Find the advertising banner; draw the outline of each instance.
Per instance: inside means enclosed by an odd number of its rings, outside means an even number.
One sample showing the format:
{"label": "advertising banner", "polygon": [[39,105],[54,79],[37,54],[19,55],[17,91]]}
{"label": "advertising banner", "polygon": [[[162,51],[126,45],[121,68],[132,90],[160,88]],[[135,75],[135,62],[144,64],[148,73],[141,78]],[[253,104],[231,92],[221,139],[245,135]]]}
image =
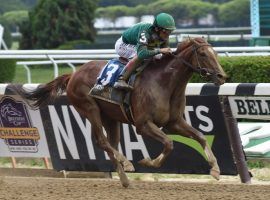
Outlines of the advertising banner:
{"label": "advertising banner", "polygon": [[26,103],[21,100],[18,96],[4,96],[0,95],[0,157],[49,157],[49,152],[42,121],[41,116],[38,110],[34,110],[28,109]]}
{"label": "advertising banner", "polygon": [[[229,99],[231,110],[232,108],[233,116],[236,118],[251,119],[269,121],[270,119],[270,97],[268,96],[253,97],[249,96],[230,96]],[[252,131],[252,129],[248,129],[241,134],[242,141],[244,150],[248,158],[270,158],[270,136],[269,123],[260,123],[247,123],[246,125],[242,123],[242,127],[249,125],[254,127]]]}
{"label": "advertising banner", "polygon": [[[66,98],[62,96],[53,104],[40,110],[46,135],[53,166],[56,170],[81,171],[113,171],[114,169],[108,157],[96,144],[91,132],[91,125],[88,120],[80,116],[73,106],[69,105]],[[136,163],[143,158],[154,158],[161,153],[163,146],[158,142],[150,138],[143,138],[134,132],[135,128],[124,123],[121,128],[121,142],[119,149],[134,165],[136,172],[148,172],[173,173],[208,174],[210,168],[202,148],[196,141],[172,133],[168,133],[174,143],[174,147],[173,151],[162,167],[157,169],[143,167]],[[200,131],[205,134],[208,142],[217,158],[222,174],[237,174],[226,130],[218,96],[187,96],[187,105],[185,111],[185,117],[188,123]]]}
{"label": "advertising banner", "polygon": [[259,97],[235,96],[230,96],[229,99],[231,109],[235,118],[254,119],[266,120],[270,120],[270,97],[262,97],[264,96]]}

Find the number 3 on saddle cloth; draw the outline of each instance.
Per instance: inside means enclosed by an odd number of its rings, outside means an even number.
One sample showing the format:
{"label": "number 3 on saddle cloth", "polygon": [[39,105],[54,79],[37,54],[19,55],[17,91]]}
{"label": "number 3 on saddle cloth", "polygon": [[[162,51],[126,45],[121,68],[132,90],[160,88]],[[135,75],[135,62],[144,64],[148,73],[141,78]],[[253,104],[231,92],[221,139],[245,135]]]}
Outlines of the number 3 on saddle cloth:
{"label": "number 3 on saddle cloth", "polygon": [[[90,90],[89,95],[95,98],[115,104],[117,104],[125,115],[128,121],[133,121],[132,116],[132,114],[129,107],[130,97],[130,92],[129,92],[122,90],[117,89],[113,87],[114,83],[117,81],[119,76],[125,65],[125,64],[120,61],[116,58],[109,61],[105,67],[102,70],[97,78],[97,80],[95,86]],[[129,85],[133,85],[135,80],[136,74],[132,74],[129,80]]]}

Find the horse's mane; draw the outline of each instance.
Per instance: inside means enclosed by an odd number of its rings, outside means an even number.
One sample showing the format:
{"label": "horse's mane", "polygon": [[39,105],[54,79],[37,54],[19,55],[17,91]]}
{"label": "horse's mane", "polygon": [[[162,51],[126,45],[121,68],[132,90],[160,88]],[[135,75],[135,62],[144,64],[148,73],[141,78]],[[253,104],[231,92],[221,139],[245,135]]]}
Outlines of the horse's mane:
{"label": "horse's mane", "polygon": [[[199,46],[199,45],[204,44],[208,44],[208,42],[203,38],[200,37],[196,38],[188,38],[183,41],[179,43],[178,44],[176,50],[172,53],[175,55],[181,54],[181,57],[186,58],[188,58],[189,57],[192,50],[193,49],[189,47],[191,47],[195,44]],[[172,55],[168,54],[169,55],[163,55],[161,60],[158,61],[158,63],[163,62],[167,62],[173,58]],[[154,66],[155,68],[160,67],[164,68],[164,65],[157,65],[157,64],[154,60],[150,60],[152,61],[147,64],[150,66]]]}
{"label": "horse's mane", "polygon": [[180,52],[184,52],[186,50],[194,44],[200,45],[200,44],[204,43],[208,44],[206,40],[203,38],[197,37],[199,38],[188,38],[183,41],[179,43],[178,43],[176,51],[173,53],[176,55],[180,53]]}

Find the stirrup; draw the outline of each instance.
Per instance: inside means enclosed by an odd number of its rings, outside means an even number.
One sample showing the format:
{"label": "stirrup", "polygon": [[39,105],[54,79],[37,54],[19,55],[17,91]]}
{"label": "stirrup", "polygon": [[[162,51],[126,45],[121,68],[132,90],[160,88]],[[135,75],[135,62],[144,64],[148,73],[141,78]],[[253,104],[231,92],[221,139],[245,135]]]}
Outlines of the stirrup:
{"label": "stirrup", "polygon": [[104,88],[104,86],[103,85],[95,84],[91,90],[90,88],[89,94],[96,94],[101,92]]}
{"label": "stirrup", "polygon": [[133,87],[129,85],[123,80],[119,80],[116,82],[115,83],[113,87],[117,89],[129,90],[133,90]]}

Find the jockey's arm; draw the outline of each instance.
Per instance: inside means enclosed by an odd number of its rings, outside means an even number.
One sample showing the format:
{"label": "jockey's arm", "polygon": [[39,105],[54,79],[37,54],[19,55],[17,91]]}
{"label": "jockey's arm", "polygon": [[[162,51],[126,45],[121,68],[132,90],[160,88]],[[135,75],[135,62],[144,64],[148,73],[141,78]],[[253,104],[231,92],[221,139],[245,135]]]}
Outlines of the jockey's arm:
{"label": "jockey's arm", "polygon": [[161,53],[164,54],[171,54],[172,52],[172,50],[168,47],[157,49],[149,50],[146,45],[138,45],[137,48],[137,55],[138,59],[142,60],[150,58],[156,55]]}
{"label": "jockey's arm", "polygon": [[[156,45],[160,47],[158,48],[154,48],[153,50],[153,47],[149,48],[149,44],[148,44],[150,36],[150,33],[144,30],[141,32],[140,33],[137,42],[136,48],[137,52],[137,55],[138,59],[142,60],[147,59],[159,54],[168,54],[172,52],[170,48],[169,47],[169,40],[166,40],[162,41],[160,45]],[[158,42],[160,42],[159,40]]]}
{"label": "jockey's arm", "polygon": [[148,49],[147,45],[138,44],[136,48],[137,48],[137,53],[138,59],[142,60],[145,59],[150,58],[162,52],[160,52],[160,49]]}

